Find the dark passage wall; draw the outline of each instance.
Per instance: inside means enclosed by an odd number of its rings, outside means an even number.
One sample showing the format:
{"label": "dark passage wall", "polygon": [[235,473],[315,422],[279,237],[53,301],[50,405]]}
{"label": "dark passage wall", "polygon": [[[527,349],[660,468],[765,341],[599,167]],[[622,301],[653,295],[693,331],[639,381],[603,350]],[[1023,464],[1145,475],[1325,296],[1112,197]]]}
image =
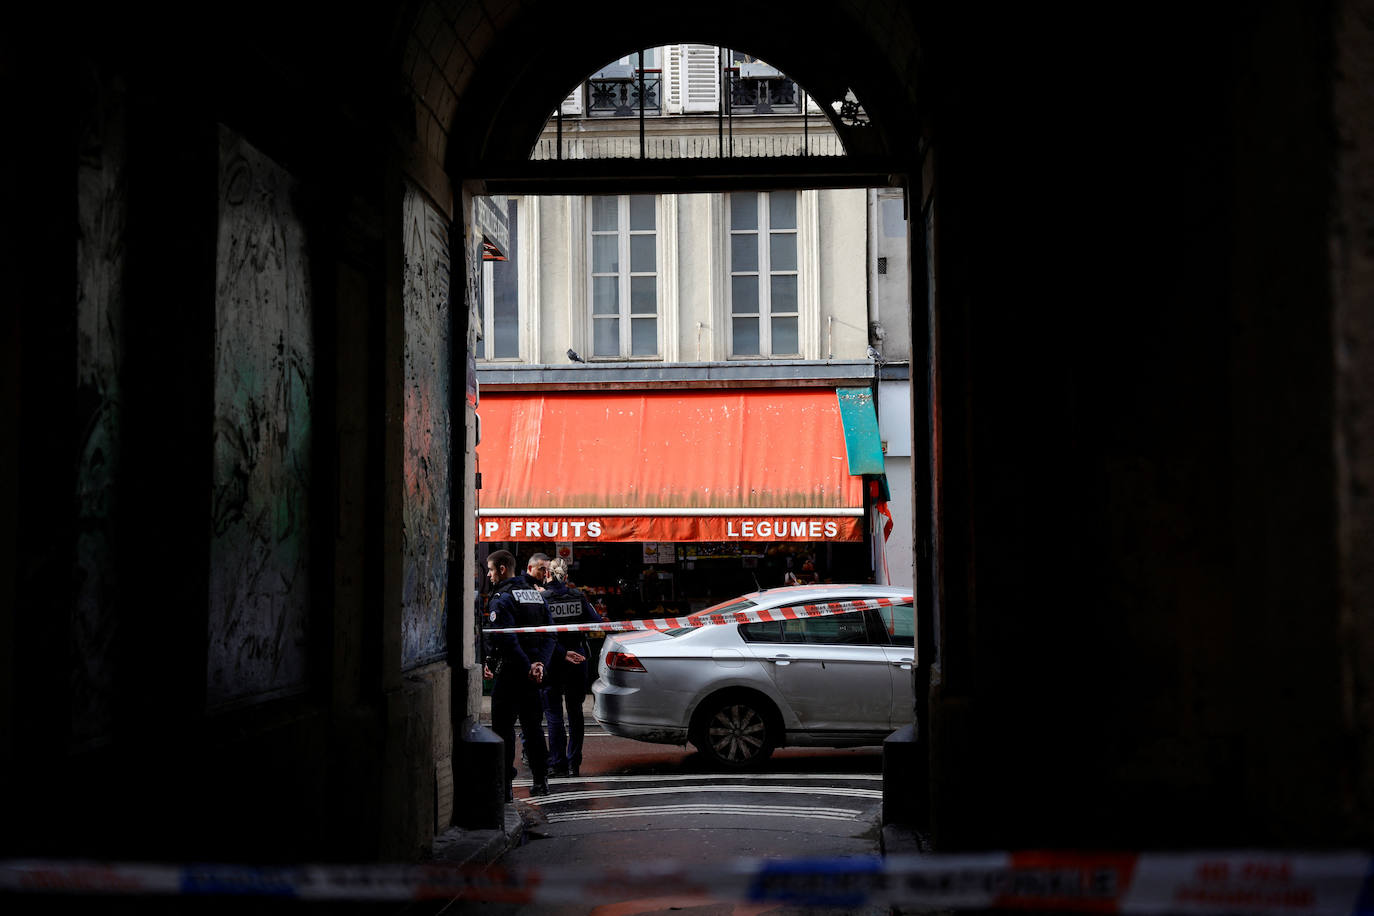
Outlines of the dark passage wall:
{"label": "dark passage wall", "polygon": [[309,628],[311,523],[309,495],[313,484],[312,422],[315,387],[314,320],[309,257],[298,182],[232,130],[219,127],[219,216],[216,234],[215,360],[208,642],[207,705],[211,707],[246,698],[304,692],[309,687],[308,657]]}
{"label": "dark passage wall", "polygon": [[[942,663],[932,703],[935,833],[956,847],[1095,844],[1127,848],[1192,844],[1367,843],[1370,759],[1352,741],[1367,730],[1368,689],[1350,678],[1370,663],[1368,596],[1343,609],[1342,553],[1349,510],[1339,467],[1367,464],[1337,427],[1333,397],[1353,340],[1334,318],[1332,286],[1345,268],[1332,260],[1337,149],[1333,121],[1332,8],[1268,2],[1254,7],[1075,22],[1040,11],[1012,14],[987,30],[949,9],[930,14],[936,169],[932,196],[939,242],[945,543]],[[1069,39],[1076,23],[1100,40]]]}
{"label": "dark passage wall", "polygon": [[937,848],[1368,845],[1374,838],[1374,580],[1374,421],[1369,170],[1371,34],[1366,0],[1098,9],[1086,14],[883,0],[792,4],[783,16],[747,17],[722,0],[658,9],[612,0],[592,28],[580,6],[555,0],[369,3],[348,17],[253,2],[206,22],[158,21],[93,4],[20,10],[0,41],[7,142],[0,145],[0,256],[6,280],[0,402],[0,782],[25,788],[0,828],[0,852],[304,859],[417,857],[466,799],[448,752],[478,698],[467,629],[471,569],[450,582],[450,541],[470,539],[463,421],[450,417],[455,319],[449,230],[454,204],[541,124],[570,84],[606,58],[666,40],[758,48],[810,85],[856,89],[874,120],[863,147],[907,177],[913,205],[913,292],[918,416],[916,565],[928,646],[928,823]]}

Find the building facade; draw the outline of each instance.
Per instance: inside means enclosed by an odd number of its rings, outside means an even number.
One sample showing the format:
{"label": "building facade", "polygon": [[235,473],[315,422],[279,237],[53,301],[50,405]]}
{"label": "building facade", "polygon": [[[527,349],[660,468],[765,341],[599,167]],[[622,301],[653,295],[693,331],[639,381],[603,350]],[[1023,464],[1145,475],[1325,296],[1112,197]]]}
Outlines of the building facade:
{"label": "building facade", "polygon": [[[501,495],[479,494],[479,541],[566,554],[585,585],[614,596],[629,588],[625,611],[694,610],[743,590],[780,585],[802,574],[840,581],[911,582],[907,324],[906,223],[901,188],[781,189],[710,193],[511,197],[504,200],[506,251],[489,243],[482,267],[480,306],[472,322],[484,428],[478,462],[501,466]],[[713,45],[677,45],[647,49],[603,66],[567,96],[532,152],[532,158],[715,157],[722,155],[844,155],[843,146],[804,89],[767,63]],[[799,453],[797,439],[822,450],[839,443],[852,496],[831,501],[817,460],[793,469],[792,493],[776,495],[772,506],[748,475],[777,462],[776,452]],[[540,452],[556,447],[563,460],[543,463],[537,473],[505,474],[505,463],[535,462],[518,422],[507,416],[538,400]],[[636,424],[622,436],[593,422],[574,429],[549,412],[578,413],[609,391],[637,393],[593,408]],[[640,436],[643,423],[668,425],[681,450],[710,449],[716,453],[709,469],[682,462]],[[670,469],[655,481],[626,481],[595,467],[634,459]],[[900,433],[893,460],[907,504],[893,503],[880,416]],[[733,409],[744,412],[742,425],[723,440],[715,436]],[[559,513],[542,528],[527,524],[535,509]],[[550,495],[549,475],[581,477],[554,487],[562,496]],[[682,521],[710,508],[716,523]],[[632,509],[647,521],[637,526],[621,522]],[[894,563],[887,542],[897,530],[899,543]],[[621,512],[612,523],[591,508]],[[861,467],[864,444],[877,450]],[[806,509],[846,514],[807,517]],[[799,388],[825,396],[797,399]],[[770,447],[765,429],[779,422]]]}

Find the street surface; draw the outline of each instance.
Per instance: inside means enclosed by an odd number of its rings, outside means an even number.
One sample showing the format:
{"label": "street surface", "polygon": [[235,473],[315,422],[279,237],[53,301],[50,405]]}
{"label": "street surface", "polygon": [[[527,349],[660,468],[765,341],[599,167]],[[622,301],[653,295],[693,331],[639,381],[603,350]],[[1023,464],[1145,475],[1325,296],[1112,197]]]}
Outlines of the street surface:
{"label": "street surface", "polygon": [[[881,801],[881,749],[781,749],[757,772],[735,774],[711,769],[694,748],[645,743],[606,735],[593,719],[587,702],[588,728],[580,777],[550,779],[550,795],[530,799],[528,769],[519,763],[514,793],[527,826],[524,844],[509,851],[497,865],[515,869],[561,866],[585,867],[590,872],[627,864],[672,863],[707,877],[722,863],[741,858],[782,858],[877,855]],[[638,893],[629,899],[591,902],[563,906],[463,903],[461,911],[506,916],[540,913],[561,916],[630,916],[634,914],[785,914],[804,910],[774,904],[760,905],[682,896],[647,897]]]}

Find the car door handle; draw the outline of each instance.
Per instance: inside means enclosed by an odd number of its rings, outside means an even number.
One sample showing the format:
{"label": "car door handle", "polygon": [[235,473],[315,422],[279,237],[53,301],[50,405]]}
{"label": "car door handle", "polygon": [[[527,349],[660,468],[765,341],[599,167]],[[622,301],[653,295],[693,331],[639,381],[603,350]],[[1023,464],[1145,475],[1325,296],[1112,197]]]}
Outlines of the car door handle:
{"label": "car door handle", "polygon": [[778,655],[770,658],[769,660],[780,666],[790,665],[791,659],[788,655]]}
{"label": "car door handle", "polygon": [[904,670],[910,670],[912,667],[913,659],[902,659],[890,663],[892,666],[901,668]]}

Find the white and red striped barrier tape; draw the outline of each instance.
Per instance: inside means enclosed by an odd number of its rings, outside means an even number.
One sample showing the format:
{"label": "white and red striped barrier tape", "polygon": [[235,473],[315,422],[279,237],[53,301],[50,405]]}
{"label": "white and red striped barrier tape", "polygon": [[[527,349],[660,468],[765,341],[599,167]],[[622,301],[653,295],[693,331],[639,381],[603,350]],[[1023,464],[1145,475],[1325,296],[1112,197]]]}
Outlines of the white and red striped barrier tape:
{"label": "white and red striped barrier tape", "polygon": [[533,627],[487,628],[486,633],[509,633],[620,632],[638,630],[665,630],[737,623],[750,623],[813,618],[913,603],[913,597],[899,597],[855,600],[815,604],[797,605],[771,609],[759,609],[707,614],[701,613],[680,617],[615,621],[594,623],[550,625]]}
{"label": "white and red striped barrier tape", "polygon": [[1141,914],[1306,914],[1313,916],[1366,916],[1374,912],[1374,858],[1364,852],[1201,851],[1168,853],[1031,852],[812,859],[740,859],[712,866],[648,862],[598,869],[580,865],[516,869],[452,865],[340,865],[258,866],[225,864],[181,865],[23,860],[0,861],[0,897],[7,893],[121,896],[226,896],[290,898],[305,901],[407,901],[431,899],[477,900],[543,904],[632,900],[640,896],[697,896],[708,899],[839,907],[896,905],[961,910],[1009,910]]}

